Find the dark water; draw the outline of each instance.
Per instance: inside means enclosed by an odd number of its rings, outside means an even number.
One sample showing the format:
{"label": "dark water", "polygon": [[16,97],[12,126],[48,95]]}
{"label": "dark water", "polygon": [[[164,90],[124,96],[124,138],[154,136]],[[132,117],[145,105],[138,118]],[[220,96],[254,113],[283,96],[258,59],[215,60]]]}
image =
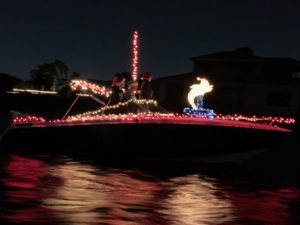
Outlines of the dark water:
{"label": "dark water", "polygon": [[[200,169],[192,171],[164,173],[164,176],[158,171],[147,172],[143,169],[123,168],[116,166],[104,166],[91,160],[76,159],[65,156],[33,155],[28,156],[14,154],[1,157],[0,182],[0,212],[1,224],[113,224],[129,224],[179,224],[228,224],[232,225],[249,224],[267,225],[272,224],[300,224],[299,216],[300,210],[300,189],[296,186],[287,184],[283,185],[256,182],[245,177],[240,174],[230,174],[225,170],[220,170],[216,173]],[[177,166],[176,171],[180,171]]]}

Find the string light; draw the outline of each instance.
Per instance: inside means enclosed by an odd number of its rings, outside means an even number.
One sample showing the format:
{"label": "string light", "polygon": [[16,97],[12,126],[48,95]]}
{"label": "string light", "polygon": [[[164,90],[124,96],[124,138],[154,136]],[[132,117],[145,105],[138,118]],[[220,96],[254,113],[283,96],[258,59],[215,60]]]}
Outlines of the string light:
{"label": "string light", "polygon": [[90,111],[85,113],[74,116],[72,117],[82,117],[89,116],[93,115],[102,114],[106,111],[108,110],[119,109],[119,108],[127,106],[131,103],[133,103],[139,105],[149,105],[158,106],[158,105],[157,101],[153,100],[149,100],[141,99],[143,100],[138,100],[134,98],[131,99],[125,102],[121,102],[115,105],[107,106],[103,107],[98,110],[94,111]]}
{"label": "string light", "polygon": [[64,121],[70,122],[74,122],[101,121],[107,121],[114,122],[112,121],[121,122],[142,122],[142,120],[145,120],[150,121],[154,123],[159,121],[164,118],[171,118],[175,115],[174,114],[170,114],[152,113],[138,113],[136,114],[132,113],[130,114],[117,114],[99,115],[95,115],[77,116],[66,118],[68,119]]}
{"label": "string light", "polygon": [[139,59],[138,55],[139,51],[139,42],[138,44],[139,39],[139,35],[137,31],[136,30],[133,34],[132,47],[133,47],[132,50],[133,57],[132,62],[132,78],[134,81],[137,80],[138,76],[138,65]]}
{"label": "string light", "polygon": [[[194,122],[207,120],[207,115],[200,116],[202,115],[197,116],[181,115],[170,113],[155,113],[151,112],[141,113],[133,114],[135,113],[123,114],[113,114],[101,115],[101,110],[86,113],[68,117],[67,119],[63,120],[58,119],[54,120],[47,120],[43,117],[33,116],[19,116],[14,118],[13,121],[14,124],[37,123],[56,123],[82,121],[102,121],[109,120],[107,121],[116,120],[133,121],[138,118],[147,119],[152,119],[154,123],[155,120],[168,119],[172,119],[174,123],[174,121],[179,121],[182,119],[187,119]],[[267,116],[263,116],[259,117],[255,115],[251,117],[235,114],[233,115],[215,114],[215,118],[212,120],[219,121],[236,121],[256,123],[266,123],[270,125],[279,124],[293,125],[296,122],[294,118],[277,117]],[[139,104],[151,104],[156,106],[158,104],[153,99],[152,101],[146,100],[131,100],[124,103],[120,103],[117,107],[113,106],[105,107],[108,109],[115,109],[122,106],[125,106],[132,102]]]}
{"label": "string light", "polygon": [[[196,117],[191,117],[184,115],[171,114],[151,113],[139,113],[135,114],[120,114],[98,115],[90,115],[73,117],[69,117],[63,120],[58,119],[56,120],[50,120],[46,121],[44,118],[34,117],[18,118],[14,120],[14,125],[22,124],[27,125],[27,123],[30,123],[30,127],[34,127],[36,126],[40,127],[63,126],[67,126],[105,124],[133,124],[137,123],[141,124],[145,123],[152,124],[170,124],[193,125],[218,126],[231,127],[235,127],[249,129],[271,130],[275,131],[286,132],[291,132],[291,130],[284,128],[273,126],[270,123],[268,124],[250,121],[246,121],[236,120],[234,121],[227,119],[230,118],[232,119],[236,117],[226,117],[225,120],[223,115],[222,118],[219,114],[217,118],[211,119]],[[266,117],[270,119],[272,118],[274,122],[283,123],[294,123],[294,119],[288,118]],[[258,117],[256,117],[256,121],[260,121]]]}
{"label": "string light", "polygon": [[42,122],[46,122],[46,119],[42,117],[32,116],[28,116],[20,117],[21,116],[14,118],[13,121],[14,124],[20,124],[33,123]]}
{"label": "string light", "polygon": [[277,124],[295,124],[295,119],[293,118],[275,117],[269,116],[261,116],[261,117],[254,115],[251,117],[249,117],[241,115],[236,114],[230,115],[217,114],[214,116],[218,119],[226,120],[239,121],[258,122],[268,122],[272,124],[276,123]]}
{"label": "string light", "polygon": [[107,97],[109,97],[111,94],[113,92],[104,86],[100,86],[93,83],[82,80],[73,80],[70,82],[70,86],[73,91],[80,90],[86,91],[90,91],[94,93],[95,94]]}
{"label": "string light", "polygon": [[11,91],[7,93],[11,93],[13,94],[26,93],[35,94],[48,95],[57,95],[58,93],[54,91],[46,91],[31,89],[19,89],[15,88]]}

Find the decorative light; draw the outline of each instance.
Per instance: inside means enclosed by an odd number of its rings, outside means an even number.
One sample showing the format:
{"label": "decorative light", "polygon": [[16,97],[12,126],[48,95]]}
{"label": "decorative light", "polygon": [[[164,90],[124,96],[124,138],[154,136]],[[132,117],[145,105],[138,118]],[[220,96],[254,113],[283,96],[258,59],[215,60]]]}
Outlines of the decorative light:
{"label": "decorative light", "polygon": [[17,116],[19,117],[15,117],[13,120],[13,123],[16,124],[24,124],[31,123],[46,122],[46,119],[42,117],[32,116]]}
{"label": "decorative light", "polygon": [[195,117],[208,118],[213,119],[215,114],[214,111],[215,110],[209,109],[203,109],[205,108],[195,110],[190,108],[185,108],[184,111],[185,114],[189,116]]}
{"label": "decorative light", "polygon": [[[154,113],[150,112],[133,114],[135,113],[125,114],[112,114],[104,115],[94,114],[96,111],[84,114],[80,114],[75,116],[71,116],[64,120],[57,119],[55,120],[46,120],[45,118],[36,116],[19,116],[13,119],[13,124],[36,123],[66,123],[78,121],[95,121],[99,120],[101,121],[110,120],[108,121],[116,120],[131,121],[135,121],[139,119],[148,120],[153,120],[153,122],[159,122],[159,120],[166,119],[171,120],[174,122],[183,120],[192,122],[207,121],[213,121],[213,120],[209,120],[204,116],[194,117],[190,117],[185,115],[181,115],[170,113]],[[293,118],[276,117],[268,116],[264,116],[260,117],[256,116],[248,117],[241,115],[233,114],[235,115],[230,115],[216,114],[214,120],[216,121],[231,121],[235,122],[239,121],[243,122],[260,123],[267,123],[267,125],[282,124],[295,124],[295,119]]]}
{"label": "decorative light", "polygon": [[295,124],[295,122],[296,122],[294,118],[274,117],[272,116],[261,116],[261,117],[254,115],[250,117],[250,116],[239,115],[237,114],[229,115],[217,114],[216,113],[215,118],[224,120],[241,121],[254,122],[256,123],[261,122],[265,122],[271,124]]}
{"label": "decorative light", "polygon": [[[27,125],[31,127],[35,127],[68,126],[100,124],[130,124],[137,123],[144,124],[142,123],[161,124],[174,124],[197,125],[213,126],[236,127],[249,129],[253,129],[270,130],[284,132],[291,132],[291,130],[274,126],[274,123],[294,124],[295,120],[291,118],[272,117],[268,117],[256,118],[252,120],[247,120],[247,117],[237,116],[231,117],[218,115],[217,118],[212,119],[196,117],[192,117],[184,115],[171,114],[153,113],[139,113],[135,114],[124,114],[94,115],[79,115],[65,119],[50,120],[46,121],[45,119],[36,117],[27,117],[25,118],[21,117],[14,120],[14,125],[22,124]],[[260,123],[263,118],[269,119],[269,123]]]}
{"label": "decorative light", "polygon": [[201,82],[199,84],[195,84],[189,87],[191,88],[191,89],[188,95],[188,100],[193,109],[198,109],[199,107],[203,107],[203,105],[199,105],[201,106],[195,104],[195,100],[198,100],[197,102],[199,103],[199,101],[198,99],[199,97],[203,99],[204,95],[207,93],[212,91],[213,89],[213,85],[209,85],[211,84],[206,79],[197,77],[199,78],[196,79]]}
{"label": "decorative light", "polygon": [[131,103],[137,104],[140,105],[152,105],[156,106],[158,105],[157,101],[153,100],[146,100],[144,99],[138,100],[134,98],[131,99],[125,102],[121,102],[115,105],[107,106],[105,106],[101,108],[100,109],[95,111],[91,111],[81,114],[72,117],[82,117],[94,115],[101,114],[103,114],[105,111],[113,109],[117,109],[121,107],[127,106]]}
{"label": "decorative light", "polygon": [[70,84],[71,88],[73,91],[78,90],[90,91],[94,93],[95,94],[103,96],[108,97],[111,95],[112,91],[104,86],[100,86],[93,83],[82,80],[71,80]]}
{"label": "decorative light", "polygon": [[54,91],[46,91],[31,89],[19,89],[15,88],[11,91],[7,93],[11,93],[14,94],[25,93],[36,94],[51,95],[57,95],[58,93]]}
{"label": "decorative light", "polygon": [[139,42],[139,36],[138,31],[136,31],[133,33],[132,48],[132,52],[133,56],[132,63],[132,78],[134,81],[137,80],[138,76],[138,65],[139,59],[138,55],[139,51],[139,45],[138,40]]}
{"label": "decorative light", "polygon": [[[190,116],[204,117],[213,118],[214,116],[214,110],[210,109],[205,109],[203,106],[203,99],[205,94],[212,91],[213,89],[213,85],[209,85],[211,84],[206,79],[197,77],[199,78],[196,79],[201,82],[199,84],[195,84],[190,87],[191,89],[189,93],[188,94],[188,100],[192,108],[184,108],[184,113],[185,113]],[[195,101],[197,101],[196,105]]]}

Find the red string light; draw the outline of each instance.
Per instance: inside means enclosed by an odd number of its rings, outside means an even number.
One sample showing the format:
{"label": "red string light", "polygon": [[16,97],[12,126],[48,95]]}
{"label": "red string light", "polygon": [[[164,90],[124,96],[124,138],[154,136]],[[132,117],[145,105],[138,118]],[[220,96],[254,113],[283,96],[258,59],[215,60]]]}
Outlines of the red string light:
{"label": "red string light", "polygon": [[132,47],[133,45],[132,54],[133,52],[132,67],[132,78],[133,80],[137,80],[138,76],[138,65],[139,57],[138,59],[139,47],[138,43],[139,39],[139,35],[137,31],[136,30],[133,34]]}
{"label": "red string light", "polygon": [[42,122],[46,122],[45,118],[41,117],[33,116],[27,116],[25,117],[17,117],[13,119],[13,123],[16,124],[34,123],[40,122],[44,123]]}
{"label": "red string light", "polygon": [[99,115],[87,115],[75,116],[64,119],[48,120],[48,121],[41,117],[30,116],[28,117],[19,117],[14,119],[14,125],[31,123],[33,127],[34,126],[44,127],[51,126],[70,126],[75,125],[86,124],[84,125],[93,124],[99,122],[99,124],[118,124],[135,123],[168,124],[205,125],[210,126],[240,127],[244,128],[253,129],[273,130],[285,132],[290,132],[290,129],[281,128],[273,125],[274,123],[281,124],[295,124],[295,119],[291,118],[273,117],[261,117],[259,118],[255,116],[251,117],[247,117],[240,115],[218,115],[213,119],[197,117],[190,117],[185,115],[171,114],[149,113],[140,113],[138,114],[121,114]]}
{"label": "red string light", "polygon": [[[47,120],[42,117],[33,116],[19,117],[14,118],[13,122],[16,124],[20,124],[34,122],[65,122],[84,121],[107,120],[132,120],[137,118],[144,119],[150,119],[157,120],[166,118],[175,120],[184,118],[187,119],[193,119],[193,121],[206,119],[209,120],[214,120],[200,117],[191,117],[182,115],[172,114],[148,113],[141,113],[139,114],[125,114],[97,115],[89,114],[70,117],[65,120]],[[270,124],[276,123],[281,124],[295,124],[295,118],[271,117],[272,116],[264,117],[266,116],[260,117],[254,116],[250,117],[246,117],[242,115],[227,115],[217,114],[215,120],[241,121],[252,122],[252,123],[267,122]]]}
{"label": "red string light", "polygon": [[261,116],[261,117],[254,115],[251,117],[249,117],[241,115],[236,114],[230,115],[217,114],[216,113],[215,118],[225,120],[239,121],[258,122],[268,122],[272,124],[274,123],[281,124],[295,124],[295,119],[293,118],[275,117],[269,116]]}

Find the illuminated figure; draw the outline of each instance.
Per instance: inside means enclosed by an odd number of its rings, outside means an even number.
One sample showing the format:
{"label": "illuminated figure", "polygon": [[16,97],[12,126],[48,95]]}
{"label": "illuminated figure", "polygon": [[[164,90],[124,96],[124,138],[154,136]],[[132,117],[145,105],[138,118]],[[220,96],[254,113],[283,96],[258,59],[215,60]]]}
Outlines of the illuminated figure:
{"label": "illuminated figure", "polygon": [[197,80],[201,82],[199,84],[195,84],[190,87],[191,89],[188,95],[188,100],[192,108],[184,108],[184,113],[185,113],[192,116],[198,116],[203,117],[214,118],[214,110],[204,108],[203,103],[204,95],[209,92],[213,91],[213,85],[211,85],[208,81],[208,80],[201,78],[198,77]]}

